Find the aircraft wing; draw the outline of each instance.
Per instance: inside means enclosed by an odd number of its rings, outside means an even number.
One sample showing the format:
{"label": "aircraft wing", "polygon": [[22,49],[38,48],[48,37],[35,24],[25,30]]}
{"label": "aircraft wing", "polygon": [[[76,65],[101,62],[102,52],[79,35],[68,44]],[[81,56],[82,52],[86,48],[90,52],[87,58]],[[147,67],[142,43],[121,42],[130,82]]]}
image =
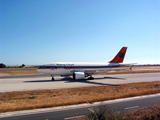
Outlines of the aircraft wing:
{"label": "aircraft wing", "polygon": [[122,70],[129,69],[131,68],[107,68],[103,69],[97,69],[93,70],[95,69],[85,70],[85,73],[92,74],[94,74],[100,72],[105,72],[103,73],[110,71],[117,71]]}
{"label": "aircraft wing", "polygon": [[136,63],[119,63],[120,66],[133,66],[134,64],[138,64]]}
{"label": "aircraft wing", "polygon": [[106,68],[102,69],[87,69],[83,70],[83,69],[72,70],[71,72],[82,72],[90,74],[95,74],[100,72],[103,73],[110,71],[115,71],[113,70],[119,71],[119,70],[132,69],[130,68]]}

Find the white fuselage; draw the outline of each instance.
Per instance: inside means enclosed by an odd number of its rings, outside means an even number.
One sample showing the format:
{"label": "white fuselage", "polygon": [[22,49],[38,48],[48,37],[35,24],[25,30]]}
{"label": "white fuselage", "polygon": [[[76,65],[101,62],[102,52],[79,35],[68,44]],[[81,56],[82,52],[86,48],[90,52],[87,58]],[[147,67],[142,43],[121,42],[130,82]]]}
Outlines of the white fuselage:
{"label": "white fuselage", "polygon": [[111,71],[113,68],[118,70],[119,69],[118,66],[119,68],[119,63],[94,63],[78,62],[56,62],[52,63],[43,65],[39,68],[38,69],[39,72],[52,75],[71,75],[75,72],[83,72],[87,73],[87,71],[97,71],[92,73],[92,74],[96,74],[103,73],[109,71]]}

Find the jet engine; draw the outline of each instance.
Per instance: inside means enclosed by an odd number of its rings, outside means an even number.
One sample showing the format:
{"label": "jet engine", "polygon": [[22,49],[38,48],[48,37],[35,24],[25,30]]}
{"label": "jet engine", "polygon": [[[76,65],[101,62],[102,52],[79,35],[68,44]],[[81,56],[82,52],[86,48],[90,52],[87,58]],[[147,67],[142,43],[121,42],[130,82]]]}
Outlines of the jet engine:
{"label": "jet engine", "polygon": [[73,78],[76,79],[85,79],[86,75],[84,72],[74,72],[73,74]]}

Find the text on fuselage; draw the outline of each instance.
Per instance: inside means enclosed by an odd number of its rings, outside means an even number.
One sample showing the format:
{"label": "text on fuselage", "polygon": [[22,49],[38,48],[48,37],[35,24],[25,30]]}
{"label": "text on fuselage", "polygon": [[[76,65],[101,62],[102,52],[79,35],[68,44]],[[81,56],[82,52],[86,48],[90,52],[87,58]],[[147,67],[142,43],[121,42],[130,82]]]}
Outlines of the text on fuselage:
{"label": "text on fuselage", "polygon": [[56,66],[67,67],[65,66],[70,67],[74,66],[74,64],[56,64]]}

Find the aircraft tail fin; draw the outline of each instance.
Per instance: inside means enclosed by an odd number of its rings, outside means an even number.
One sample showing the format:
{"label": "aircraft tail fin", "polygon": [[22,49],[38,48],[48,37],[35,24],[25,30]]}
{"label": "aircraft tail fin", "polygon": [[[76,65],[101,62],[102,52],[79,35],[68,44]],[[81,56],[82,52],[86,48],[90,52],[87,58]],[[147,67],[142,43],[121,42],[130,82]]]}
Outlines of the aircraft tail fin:
{"label": "aircraft tail fin", "polygon": [[123,63],[124,58],[126,53],[127,47],[123,47],[114,58],[110,61],[108,62],[111,63]]}

